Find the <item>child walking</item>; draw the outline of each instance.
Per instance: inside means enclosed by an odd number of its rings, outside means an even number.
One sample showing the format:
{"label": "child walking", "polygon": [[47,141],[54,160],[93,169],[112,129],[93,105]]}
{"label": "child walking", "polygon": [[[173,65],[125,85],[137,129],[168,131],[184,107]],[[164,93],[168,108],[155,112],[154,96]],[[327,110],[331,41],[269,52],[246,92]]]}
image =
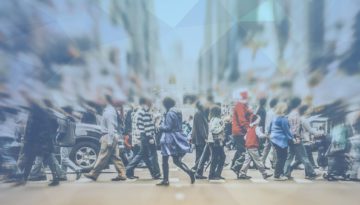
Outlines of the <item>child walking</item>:
{"label": "child walking", "polygon": [[265,137],[265,134],[261,132],[261,130],[257,127],[259,120],[259,116],[257,115],[253,115],[250,125],[247,130],[247,133],[245,137],[245,145],[246,149],[245,160],[243,165],[240,171],[240,174],[239,179],[250,179],[251,177],[247,175],[247,171],[250,165],[250,164],[252,160],[262,175],[264,179],[266,179],[272,176],[272,174],[268,174],[265,169],[264,165],[261,159],[259,152],[259,137]]}

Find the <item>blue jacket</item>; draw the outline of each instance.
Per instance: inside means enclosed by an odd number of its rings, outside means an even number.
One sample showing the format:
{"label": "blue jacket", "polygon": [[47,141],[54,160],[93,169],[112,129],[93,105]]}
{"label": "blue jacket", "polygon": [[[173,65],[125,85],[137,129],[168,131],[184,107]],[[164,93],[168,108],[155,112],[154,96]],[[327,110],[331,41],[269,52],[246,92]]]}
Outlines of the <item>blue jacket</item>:
{"label": "blue jacket", "polygon": [[293,137],[290,131],[290,127],[289,122],[287,118],[283,116],[278,116],[274,118],[270,125],[270,138],[271,142],[277,145],[282,148],[284,148],[288,147],[288,144],[289,140],[293,140]]}

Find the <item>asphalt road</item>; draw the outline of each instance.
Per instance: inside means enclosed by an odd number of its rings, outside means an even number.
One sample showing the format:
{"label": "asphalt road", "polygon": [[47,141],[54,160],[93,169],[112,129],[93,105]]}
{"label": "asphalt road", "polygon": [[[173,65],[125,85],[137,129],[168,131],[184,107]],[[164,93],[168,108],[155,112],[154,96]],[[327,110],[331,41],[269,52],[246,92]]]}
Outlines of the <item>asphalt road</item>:
{"label": "asphalt road", "polygon": [[[112,182],[109,180],[117,174],[113,173],[103,173],[96,183],[82,177],[79,181],[74,181],[74,175],[69,175],[69,181],[61,183],[59,187],[47,187],[47,182],[29,182],[26,186],[20,187],[12,187],[8,184],[0,184],[0,205],[40,205],[44,204],[55,205],[66,205],[70,204],[79,205],[127,204],[144,205],[150,205],[193,204],[200,205],[204,204],[211,205],[229,205],[233,204],[256,205],[264,204],[268,205],[273,204],[300,205],[304,204],[315,205],[321,204],[332,205],[356,205],[360,204],[360,182],[330,182],[326,181],[321,178],[313,181],[305,180],[303,171],[297,169],[293,174],[295,178],[293,181],[277,182],[270,178],[267,180],[263,180],[257,170],[250,170],[248,174],[253,177],[251,180],[236,180],[234,174],[226,167],[223,174],[227,180],[219,181],[198,180],[195,185],[190,185],[188,177],[182,172],[173,166],[170,170],[171,187],[159,187],[155,186],[157,181],[150,180],[150,175],[146,169],[136,169],[136,175],[140,176],[140,180],[121,182]],[[191,166],[192,156],[188,155],[185,161]]]}

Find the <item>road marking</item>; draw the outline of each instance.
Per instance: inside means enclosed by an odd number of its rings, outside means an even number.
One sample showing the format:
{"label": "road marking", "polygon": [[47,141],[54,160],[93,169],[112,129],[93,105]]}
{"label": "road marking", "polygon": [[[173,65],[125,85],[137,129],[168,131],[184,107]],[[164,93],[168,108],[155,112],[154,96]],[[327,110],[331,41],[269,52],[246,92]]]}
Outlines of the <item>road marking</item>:
{"label": "road marking", "polygon": [[180,200],[180,201],[185,199],[185,194],[184,194],[180,192],[179,192],[175,194],[175,198],[176,200]]}
{"label": "road marking", "polygon": [[297,183],[303,183],[304,184],[309,183],[313,183],[313,181],[305,179],[298,179],[294,178],[294,181]]}
{"label": "road marking", "polygon": [[254,183],[267,183],[270,182],[262,178],[251,178],[250,180]]}
{"label": "road marking", "polygon": [[171,178],[170,177],[169,182],[174,183],[180,182],[180,179],[178,178]]}
{"label": "road marking", "polygon": [[226,181],[222,179],[220,180],[209,180],[210,183],[217,183],[218,184],[227,182]]}

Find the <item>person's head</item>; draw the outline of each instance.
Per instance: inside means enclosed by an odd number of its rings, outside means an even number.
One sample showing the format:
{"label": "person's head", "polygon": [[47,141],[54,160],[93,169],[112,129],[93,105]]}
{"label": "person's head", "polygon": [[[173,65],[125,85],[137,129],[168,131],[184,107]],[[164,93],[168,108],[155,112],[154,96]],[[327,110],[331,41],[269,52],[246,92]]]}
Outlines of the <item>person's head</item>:
{"label": "person's head", "polygon": [[67,114],[72,115],[73,111],[73,108],[70,106],[66,106],[62,107],[62,110]]}
{"label": "person's head", "polygon": [[239,94],[240,96],[239,102],[242,103],[247,104],[249,100],[249,94],[247,90],[242,90],[242,92],[241,90]]}
{"label": "person's head", "polygon": [[288,107],[286,103],[282,102],[280,103],[278,103],[275,109],[275,111],[276,115],[280,116],[284,116],[286,114]]}
{"label": "person's head", "polygon": [[139,102],[139,104],[140,106],[150,108],[152,104],[151,103],[150,99],[144,97],[140,97]]}
{"label": "person's head", "polygon": [[291,111],[298,108],[301,104],[301,99],[297,97],[295,97],[291,99],[288,106],[288,112],[292,112]]}
{"label": "person's head", "polygon": [[302,116],[306,115],[307,111],[308,111],[309,107],[308,105],[303,105],[299,107],[299,114]]}
{"label": "person's head", "polygon": [[210,118],[216,118],[214,117],[218,118],[221,118],[221,108],[219,106],[215,106],[211,108],[210,113]]}
{"label": "person's head", "polygon": [[275,108],[275,107],[278,103],[278,98],[273,98],[270,102],[269,104],[270,108]]}
{"label": "person's head", "polygon": [[204,110],[205,112],[205,107],[201,101],[197,101],[195,107],[196,105],[196,107],[198,110],[203,112]]}
{"label": "person's head", "polygon": [[107,104],[113,105],[113,101],[112,96],[107,94],[106,96],[105,94],[105,99]]}
{"label": "person's head", "polygon": [[165,106],[166,111],[168,111],[173,107],[174,107],[176,103],[174,99],[173,101],[173,99],[169,97],[165,97],[163,100],[163,103],[162,101],[164,108]]}
{"label": "person's head", "polygon": [[261,107],[265,107],[267,100],[266,98],[261,98],[259,101],[259,106]]}

